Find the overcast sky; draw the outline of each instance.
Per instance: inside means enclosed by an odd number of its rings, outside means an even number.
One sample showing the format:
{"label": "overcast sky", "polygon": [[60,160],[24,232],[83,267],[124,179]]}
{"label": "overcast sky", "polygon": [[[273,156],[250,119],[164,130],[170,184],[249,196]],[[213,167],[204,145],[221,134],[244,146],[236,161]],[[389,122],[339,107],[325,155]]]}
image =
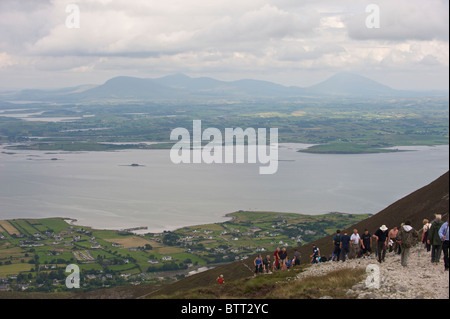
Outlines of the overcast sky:
{"label": "overcast sky", "polygon": [[[100,84],[112,77],[122,75],[151,78],[176,73],[184,73],[193,77],[208,76],[223,80],[235,80],[244,78],[261,79],[286,85],[307,86],[317,83],[340,71],[350,71],[373,79],[398,89],[448,89],[449,63],[449,23],[448,0],[372,0],[122,0],[0,0],[0,89],[21,88],[43,88],[73,86],[83,84]],[[365,12],[369,4],[375,4],[379,7],[380,28],[368,28],[366,22],[376,23],[376,11]],[[79,28],[73,28],[75,11],[65,12],[69,4],[76,4],[79,9]]]}

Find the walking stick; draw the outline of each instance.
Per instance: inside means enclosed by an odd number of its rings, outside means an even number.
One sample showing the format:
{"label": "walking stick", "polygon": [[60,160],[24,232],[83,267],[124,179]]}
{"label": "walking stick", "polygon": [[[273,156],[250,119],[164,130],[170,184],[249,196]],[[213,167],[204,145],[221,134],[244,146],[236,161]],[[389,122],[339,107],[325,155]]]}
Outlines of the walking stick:
{"label": "walking stick", "polygon": [[420,268],[420,252],[421,248],[420,245],[421,244],[417,245],[418,249],[418,265]]}

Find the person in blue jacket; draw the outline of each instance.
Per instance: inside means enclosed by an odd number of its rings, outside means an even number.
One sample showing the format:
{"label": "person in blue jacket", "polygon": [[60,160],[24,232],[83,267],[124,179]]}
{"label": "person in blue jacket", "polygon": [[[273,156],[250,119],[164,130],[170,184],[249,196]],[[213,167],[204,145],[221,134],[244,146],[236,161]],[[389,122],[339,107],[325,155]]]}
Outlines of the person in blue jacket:
{"label": "person in blue jacket", "polygon": [[341,258],[342,261],[345,262],[348,255],[350,251],[350,243],[351,239],[349,235],[348,237],[348,232],[345,230],[343,233],[345,234],[341,236],[340,240]]}
{"label": "person in blue jacket", "polygon": [[446,222],[440,227],[439,232],[439,236],[443,243],[442,244],[442,248],[444,255],[444,263],[445,271],[449,271],[449,218],[447,218],[447,222]]}
{"label": "person in blue jacket", "polygon": [[313,253],[310,257],[312,258],[311,262],[314,264],[318,263],[319,262],[318,258],[320,257],[320,251],[318,247],[314,244],[313,245]]}

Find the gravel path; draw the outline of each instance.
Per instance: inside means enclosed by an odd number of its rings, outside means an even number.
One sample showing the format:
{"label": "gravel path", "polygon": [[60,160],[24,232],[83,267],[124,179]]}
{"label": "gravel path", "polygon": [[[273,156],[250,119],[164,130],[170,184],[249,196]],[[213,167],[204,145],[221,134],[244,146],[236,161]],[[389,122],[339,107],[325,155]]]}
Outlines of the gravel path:
{"label": "gravel path", "polygon": [[385,262],[380,264],[374,257],[370,259],[365,259],[361,258],[349,260],[345,262],[330,262],[312,265],[308,269],[297,276],[298,280],[304,277],[323,275],[329,272],[340,269],[349,269],[373,267],[378,267],[380,278],[378,287],[368,287],[365,279],[347,291],[347,296],[362,299],[449,299],[449,271],[444,271],[443,256],[441,256],[441,262],[437,265],[431,264],[431,258],[430,253],[423,249],[422,244],[411,249],[411,252],[407,268],[400,265],[400,256],[393,253],[387,253]]}

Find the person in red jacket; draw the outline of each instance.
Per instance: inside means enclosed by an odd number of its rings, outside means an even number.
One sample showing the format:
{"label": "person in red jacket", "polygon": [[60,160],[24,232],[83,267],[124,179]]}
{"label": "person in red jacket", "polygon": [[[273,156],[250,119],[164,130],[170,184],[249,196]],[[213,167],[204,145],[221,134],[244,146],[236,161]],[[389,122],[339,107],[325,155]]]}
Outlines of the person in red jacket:
{"label": "person in red jacket", "polygon": [[274,271],[277,269],[279,269],[279,263],[280,255],[281,251],[279,247],[278,247],[274,253],[273,252],[274,257],[273,270]]}

